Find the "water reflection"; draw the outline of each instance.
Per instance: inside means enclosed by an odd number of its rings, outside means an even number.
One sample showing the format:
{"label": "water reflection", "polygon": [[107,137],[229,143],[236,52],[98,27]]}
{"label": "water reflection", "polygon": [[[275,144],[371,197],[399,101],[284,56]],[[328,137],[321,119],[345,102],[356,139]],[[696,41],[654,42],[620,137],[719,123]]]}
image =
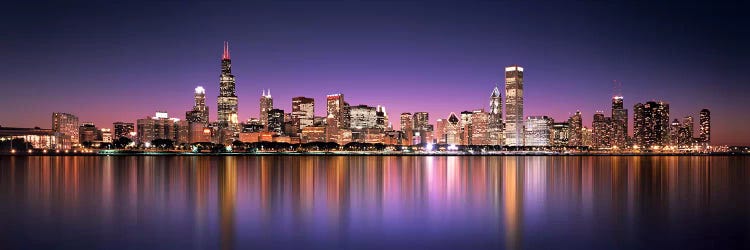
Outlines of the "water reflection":
{"label": "water reflection", "polygon": [[246,248],[354,248],[358,249],[405,248],[517,249],[526,248],[628,248],[663,246],[710,247],[747,247],[750,228],[748,159],[742,157],[351,157],[266,156],[258,157],[0,157],[0,221],[13,226],[0,229],[0,248],[58,247],[77,248],[201,248],[239,249]]}

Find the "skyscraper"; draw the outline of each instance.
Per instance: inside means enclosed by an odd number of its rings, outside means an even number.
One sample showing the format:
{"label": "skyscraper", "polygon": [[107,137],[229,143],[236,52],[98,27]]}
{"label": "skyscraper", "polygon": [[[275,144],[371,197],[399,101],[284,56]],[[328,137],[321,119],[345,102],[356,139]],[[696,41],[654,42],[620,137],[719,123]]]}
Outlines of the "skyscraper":
{"label": "skyscraper", "polygon": [[79,121],[77,116],[70,114],[56,112],[52,114],[52,128],[53,132],[61,133],[65,139],[69,140],[71,145],[76,145],[80,143],[79,138]]}
{"label": "skyscraper", "polygon": [[606,117],[602,112],[598,112],[594,114],[592,125],[592,146],[599,148],[608,148],[612,146],[612,138],[614,127],[614,123],[612,117]]}
{"label": "skyscraper", "polygon": [[550,146],[550,131],[554,120],[547,116],[529,116],[525,122],[525,134],[524,132],[526,146]]}
{"label": "skyscraper", "polygon": [[461,124],[460,120],[455,113],[451,112],[445,124],[446,125],[444,129],[446,138],[445,141],[446,144],[457,145],[461,143],[461,134],[460,136],[461,128]]}
{"label": "skyscraper", "polygon": [[267,130],[276,134],[279,135],[283,134],[284,126],[284,110],[278,109],[272,109],[267,111]]}
{"label": "skyscraper", "polygon": [[411,113],[405,112],[400,115],[400,128],[401,130],[404,134],[405,141],[406,141],[405,145],[412,145],[414,127],[413,126],[413,118]]}
{"label": "skyscraper", "polygon": [[627,122],[628,118],[628,110],[624,108],[623,97],[619,95],[615,95],[612,99],[612,125],[612,135],[610,135],[610,138],[612,146],[616,146],[622,148],[626,146],[627,142],[628,126]]}
{"label": "skyscraper", "polygon": [[567,146],[570,136],[570,128],[568,122],[554,122],[550,131],[550,144],[553,146]]}
{"label": "skyscraper", "polygon": [[219,94],[217,99],[218,123],[220,128],[225,128],[236,129],[238,122],[238,97],[236,96],[235,85],[235,78],[231,71],[231,62],[228,45],[228,42],[225,42],[221,63],[220,85]]}
{"label": "skyscraper", "polygon": [[523,128],[524,124],[523,105],[523,68],[516,65],[505,68],[506,115],[505,120],[506,124],[505,129],[505,144],[509,146],[523,146],[524,132]]}
{"label": "skyscraper", "polygon": [[669,143],[669,104],[665,102],[657,102],[651,101],[643,104],[638,102],[634,107],[634,140],[637,146],[644,148],[648,148],[654,146],[663,146]]}
{"label": "skyscraper", "polygon": [[490,138],[489,127],[491,115],[483,110],[478,110],[473,113],[471,117],[471,130],[470,141],[471,145],[491,145]]}
{"label": "skyscraper", "polygon": [[693,143],[693,142],[694,121],[692,116],[687,116],[683,118],[683,119],[678,132],[679,142],[680,145],[689,145]]}
{"label": "skyscraper", "polygon": [[359,105],[350,107],[350,128],[355,129],[363,129],[376,128],[377,122],[377,116],[376,107],[373,107],[365,105]]}
{"label": "skyscraper", "polygon": [[209,114],[208,107],[205,101],[205,90],[202,86],[198,86],[195,88],[194,99],[194,105],[192,110],[186,112],[186,120],[190,123],[196,123],[203,124],[204,126],[208,124],[209,120]]}
{"label": "skyscraper", "polygon": [[293,123],[298,131],[300,131],[304,128],[308,126],[313,126],[314,122],[314,99],[306,97],[300,96],[292,98],[292,115]]}
{"label": "skyscraper", "polygon": [[344,105],[344,94],[332,94],[327,96],[326,100],[327,102],[327,118],[333,118],[334,124],[327,124],[330,126],[334,126],[338,128],[343,128],[344,122],[344,114],[345,110]]}
{"label": "skyscraper", "polygon": [[413,129],[416,130],[424,130],[430,125],[429,122],[429,113],[427,112],[415,112],[413,115]]}
{"label": "skyscraper", "polygon": [[387,114],[386,110],[384,106],[378,105],[376,108],[376,117],[377,115],[376,126],[380,129],[389,129],[389,123]]}
{"label": "skyscraper", "polygon": [[93,124],[95,123],[88,122],[84,122],[80,124],[79,129],[79,139],[81,144],[88,143],[101,140],[99,129]]}
{"label": "skyscraper", "polygon": [[502,132],[503,128],[502,117],[502,100],[500,92],[496,84],[492,92],[490,97],[489,118],[489,126],[488,130],[489,136],[489,145],[502,145]]}
{"label": "skyscraper", "polygon": [[576,111],[576,113],[568,119],[569,129],[569,133],[568,146],[583,146],[583,136],[582,115],[580,111]]}
{"label": "skyscraper", "polygon": [[261,123],[261,125],[268,127],[268,118],[269,120],[268,112],[273,109],[273,101],[272,97],[270,93],[270,89],[267,90],[269,91],[264,90],[263,89],[262,94],[259,100],[259,116]]}
{"label": "skyscraper", "polygon": [[121,137],[125,137],[130,139],[132,140],[136,139],[131,135],[131,132],[135,132],[135,127],[133,123],[118,122],[114,122],[113,125],[114,131],[113,135],[113,139],[117,140]]}
{"label": "skyscraper", "polygon": [[700,135],[700,140],[701,142],[706,144],[710,144],[710,139],[711,139],[710,135],[711,131],[710,112],[708,109],[702,109],[699,114],[700,132],[699,137]]}
{"label": "skyscraper", "polygon": [[669,130],[669,143],[670,145],[679,146],[681,143],[680,132],[681,126],[680,122],[676,119],[675,119],[670,123]]}

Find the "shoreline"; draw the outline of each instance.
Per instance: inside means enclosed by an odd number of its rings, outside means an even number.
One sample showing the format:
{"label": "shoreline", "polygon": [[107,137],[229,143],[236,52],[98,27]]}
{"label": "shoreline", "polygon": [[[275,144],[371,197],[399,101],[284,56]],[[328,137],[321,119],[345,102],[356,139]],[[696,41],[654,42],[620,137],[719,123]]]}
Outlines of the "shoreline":
{"label": "shoreline", "polygon": [[52,157],[57,156],[750,156],[750,153],[734,152],[689,153],[666,153],[644,152],[622,153],[600,152],[558,152],[530,151],[484,152],[480,153],[460,152],[391,152],[369,151],[321,152],[216,152],[218,153],[204,152],[197,153],[191,152],[181,152],[159,151],[148,152],[144,151],[126,152],[103,152],[81,152],[73,153],[37,152],[29,153],[25,152],[17,153],[0,153],[0,156],[48,156]]}

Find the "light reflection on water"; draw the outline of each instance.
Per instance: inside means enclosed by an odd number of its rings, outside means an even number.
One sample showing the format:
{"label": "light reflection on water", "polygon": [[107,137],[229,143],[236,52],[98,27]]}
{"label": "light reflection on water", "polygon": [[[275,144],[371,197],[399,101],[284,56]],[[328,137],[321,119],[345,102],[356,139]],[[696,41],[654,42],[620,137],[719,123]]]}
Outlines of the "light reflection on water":
{"label": "light reflection on water", "polygon": [[156,248],[188,249],[303,248],[400,249],[441,248],[478,249],[620,248],[665,247],[747,248],[750,234],[750,174],[748,157],[570,157],[560,156],[516,157],[304,156],[234,156],[218,157],[141,156],[137,157],[0,157],[0,223],[0,249],[52,248],[92,248],[125,249]]}

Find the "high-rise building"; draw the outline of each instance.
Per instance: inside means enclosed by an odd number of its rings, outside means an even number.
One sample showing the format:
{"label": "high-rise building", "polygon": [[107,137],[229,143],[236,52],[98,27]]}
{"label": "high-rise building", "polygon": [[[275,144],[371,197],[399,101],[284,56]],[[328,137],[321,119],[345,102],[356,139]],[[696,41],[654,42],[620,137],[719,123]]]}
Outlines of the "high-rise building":
{"label": "high-rise building", "polygon": [[505,84],[506,108],[504,137],[505,145],[512,146],[524,146],[524,137],[523,92],[523,68],[516,65],[505,68]]}
{"label": "high-rise building", "polygon": [[492,92],[490,97],[489,116],[489,126],[488,130],[489,136],[489,145],[502,145],[503,136],[502,107],[502,100],[500,92],[497,85],[496,85]]}
{"label": "high-rise building", "polygon": [[653,146],[663,146],[669,144],[669,104],[665,102],[657,102],[651,101],[644,103],[637,103],[634,107],[634,140],[636,145],[642,148],[649,148]]}
{"label": "high-rise building", "polygon": [[524,136],[525,146],[550,146],[550,131],[554,120],[547,116],[529,116],[525,122],[525,131]]}
{"label": "high-rise building", "polygon": [[[551,145],[556,146],[567,146],[569,141],[570,135],[570,127],[568,122],[555,122],[552,126],[550,133],[550,140]],[[579,132],[580,134],[580,129]]]}
{"label": "high-rise building", "polygon": [[351,106],[349,111],[350,115],[350,129],[363,129],[376,128],[377,124],[377,114],[376,107],[373,107],[365,105],[359,105],[355,106]]}
{"label": "high-rise building", "polygon": [[491,145],[490,136],[490,124],[491,114],[483,111],[484,110],[479,110],[471,115],[471,123],[470,128],[471,135],[469,140],[471,145]]}
{"label": "high-rise building", "polygon": [[267,112],[267,130],[276,134],[279,135],[283,134],[284,128],[284,110],[278,109],[272,109]]}
{"label": "high-rise building", "polygon": [[682,145],[689,145],[693,143],[694,125],[694,121],[692,116],[687,116],[683,118],[678,134],[679,138],[679,144]]}
{"label": "high-rise building", "polygon": [[71,114],[56,112],[52,114],[52,131],[56,133],[60,133],[64,139],[64,140],[68,141],[73,145],[77,145],[80,143],[79,136],[79,121],[77,116]]}
{"label": "high-rise building", "polygon": [[452,145],[457,145],[461,144],[461,124],[460,120],[455,113],[451,112],[445,124],[446,126],[444,130],[445,132],[445,143]]}
{"label": "high-rise building", "polygon": [[429,113],[427,112],[415,112],[413,115],[413,120],[412,118],[413,124],[413,129],[416,130],[423,130],[429,126]]}
{"label": "high-rise building", "polygon": [[202,124],[207,125],[209,121],[209,112],[207,104],[206,106],[205,89],[201,86],[196,86],[194,94],[194,105],[192,110],[186,112],[186,118],[187,122],[192,123],[198,123]]}
{"label": "high-rise building", "polygon": [[606,117],[602,112],[598,112],[594,114],[592,125],[592,146],[596,148],[609,148],[613,146],[612,139],[614,127],[614,123],[612,117]]}
{"label": "high-rise building", "polygon": [[400,130],[403,132],[405,145],[411,145],[413,138],[414,129],[413,125],[413,117],[411,113],[405,112],[400,115]]}
{"label": "high-rise building", "polygon": [[590,147],[592,146],[593,140],[592,136],[593,137],[592,133],[593,133],[592,129],[586,128],[588,127],[583,127],[581,130],[581,138],[582,138],[581,142],[581,146]]}
{"label": "high-rise building", "polygon": [[681,145],[681,141],[680,134],[681,125],[678,119],[674,119],[671,123],[669,127],[669,144],[672,145],[677,146]]}
{"label": "high-rise building", "polygon": [[107,143],[112,143],[113,141],[113,135],[111,129],[107,128],[101,128],[99,133],[101,136],[101,141]]}
{"label": "high-rise building", "polygon": [[269,115],[268,117],[268,112],[273,109],[273,101],[272,97],[270,93],[270,89],[267,90],[269,91],[264,90],[263,89],[262,94],[259,100],[259,109],[260,107],[259,116],[260,120],[262,125],[264,125],[267,129],[268,127],[268,121]]}
{"label": "high-rise building", "polygon": [[390,129],[388,118],[386,110],[384,106],[378,105],[376,108],[376,117],[377,115],[376,123],[376,127],[383,130]]}
{"label": "high-rise building", "polygon": [[133,123],[119,122],[114,122],[113,125],[114,131],[113,135],[113,139],[118,139],[122,137],[125,137],[134,140],[134,139],[131,133],[135,131],[135,127]]}
{"label": "high-rise building", "polygon": [[308,126],[313,126],[314,122],[314,99],[306,97],[300,96],[292,98],[292,118],[293,124],[298,131],[300,131],[304,128]]}
{"label": "high-rise building", "polygon": [[235,85],[235,78],[231,71],[231,60],[229,52],[228,42],[225,42],[221,63],[220,85],[219,94],[217,100],[217,110],[218,114],[217,118],[219,126],[222,130],[228,128],[232,130],[236,129],[238,124],[238,97],[236,96]]}
{"label": "high-rise building", "polygon": [[334,124],[328,124],[328,126],[334,126],[338,128],[343,128],[344,122],[344,114],[345,110],[344,105],[345,104],[344,99],[344,94],[332,94],[327,96],[326,100],[327,102],[327,118],[333,118],[333,120],[327,120],[336,123]]}
{"label": "high-rise building", "polygon": [[568,146],[584,146],[582,131],[583,133],[582,116],[581,111],[576,111],[576,113],[568,119],[568,122],[570,130],[568,144]]}
{"label": "high-rise building", "polygon": [[429,112],[415,112],[412,119],[413,125],[412,127],[414,132],[415,138],[414,143],[418,144],[419,143],[432,143],[434,135],[433,132],[433,126],[429,122]]}
{"label": "high-rise building", "polygon": [[612,108],[611,112],[612,120],[612,134],[610,137],[612,146],[616,146],[620,148],[624,148],[627,144],[628,124],[627,125],[628,117],[628,110],[624,108],[623,97],[618,95],[614,95],[612,99]]}
{"label": "high-rise building", "polygon": [[462,111],[460,114],[460,136],[460,144],[463,145],[470,145],[472,144],[471,140],[472,130],[471,123],[472,119],[471,118],[474,113],[475,112],[469,111]]}
{"label": "high-rise building", "polygon": [[436,138],[436,143],[441,144],[445,144],[446,142],[446,136],[447,120],[445,119],[437,119],[436,121],[434,135],[435,140]]}
{"label": "high-rise building", "polygon": [[343,109],[342,113],[343,123],[342,122],[344,128],[349,128],[351,125],[351,111],[350,113],[351,108],[350,104],[348,102],[344,102]]}
{"label": "high-rise building", "polygon": [[99,135],[100,131],[99,130],[93,123],[89,122],[84,122],[80,124],[79,129],[79,139],[81,144],[86,143],[90,143],[95,141],[99,141],[102,139]]}
{"label": "high-rise building", "polygon": [[190,139],[190,131],[191,129],[188,122],[177,118],[170,118],[166,112],[156,112],[155,117],[148,116],[143,119],[138,119],[136,123],[137,137],[139,143],[146,143],[158,139],[166,139],[174,141],[175,144],[188,143]]}
{"label": "high-rise building", "polygon": [[700,111],[699,118],[700,132],[699,134],[700,142],[706,144],[710,144],[710,140],[711,138],[710,136],[711,132],[710,111],[707,109],[703,109]]}

